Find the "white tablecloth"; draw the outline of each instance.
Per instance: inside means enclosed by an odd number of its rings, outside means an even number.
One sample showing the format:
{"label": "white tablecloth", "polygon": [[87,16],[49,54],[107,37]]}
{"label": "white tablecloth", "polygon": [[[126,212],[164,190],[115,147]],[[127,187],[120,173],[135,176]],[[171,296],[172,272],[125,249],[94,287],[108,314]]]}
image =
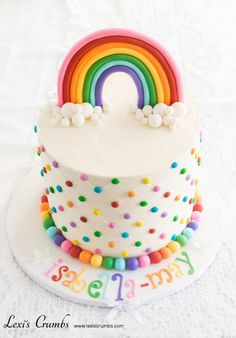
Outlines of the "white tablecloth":
{"label": "white tablecloth", "polygon": [[[0,0],[0,148],[1,152],[0,179],[0,200],[1,220],[0,243],[0,337],[64,337],[68,334],[72,337],[185,337],[236,337],[236,214],[235,200],[236,182],[235,178],[236,144],[235,128],[236,122],[236,46],[235,42],[236,26],[236,4],[234,0],[164,0],[99,0],[40,0],[22,1]],[[13,187],[33,161],[36,142],[32,129],[38,113],[38,108],[45,100],[49,92],[55,88],[59,62],[72,44],[89,32],[106,27],[125,27],[135,29],[153,37],[165,45],[174,56],[182,68],[186,95],[199,103],[204,135],[204,164],[219,192],[224,210],[225,234],[222,247],[214,262],[198,282],[175,295],[158,302],[140,307],[139,312],[143,320],[142,324],[136,321],[125,311],[115,317],[114,322],[124,324],[124,329],[72,329],[67,330],[11,329],[4,329],[3,325],[10,314],[15,314],[18,321],[27,319],[32,323],[38,314],[45,313],[50,321],[60,320],[69,312],[74,322],[102,324],[110,310],[93,308],[75,304],[61,299],[47,292],[30,279],[16,263],[10,250],[6,235],[6,217],[8,201]]]}

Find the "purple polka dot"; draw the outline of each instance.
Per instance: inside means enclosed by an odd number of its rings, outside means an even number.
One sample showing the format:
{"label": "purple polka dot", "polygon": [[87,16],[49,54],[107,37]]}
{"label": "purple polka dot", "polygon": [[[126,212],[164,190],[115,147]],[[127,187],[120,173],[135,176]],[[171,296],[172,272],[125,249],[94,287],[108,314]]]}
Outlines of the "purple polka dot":
{"label": "purple polka dot", "polygon": [[125,213],[124,216],[125,219],[130,219],[131,217],[132,216],[128,213]]}
{"label": "purple polka dot", "polygon": [[189,173],[186,177],[186,181],[190,180],[191,176]]}
{"label": "purple polka dot", "polygon": [[145,251],[145,252],[150,253],[152,250],[149,246]]}
{"label": "purple polka dot", "polygon": [[158,192],[160,189],[160,187],[158,186],[154,186],[153,189],[154,192]]}
{"label": "purple polka dot", "polygon": [[167,216],[169,214],[167,212],[163,212],[161,215],[162,218],[163,216],[163,218]]}
{"label": "purple polka dot", "polygon": [[47,189],[46,187],[45,192],[48,196],[49,192],[48,187]]}
{"label": "purple polka dot", "polygon": [[58,162],[57,161],[53,161],[52,164],[54,168],[58,168]]}
{"label": "purple polka dot", "polygon": [[74,228],[76,227],[76,223],[74,222],[70,222],[70,226]]}

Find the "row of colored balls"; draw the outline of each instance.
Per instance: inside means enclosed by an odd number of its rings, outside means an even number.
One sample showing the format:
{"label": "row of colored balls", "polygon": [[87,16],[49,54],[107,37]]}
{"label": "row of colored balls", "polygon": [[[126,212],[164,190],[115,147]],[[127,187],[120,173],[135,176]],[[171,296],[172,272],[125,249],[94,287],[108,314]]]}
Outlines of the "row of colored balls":
{"label": "row of colored balls", "polygon": [[[147,255],[143,255],[139,257],[122,258],[122,257],[115,258],[111,257],[104,257],[99,254],[94,254],[77,246],[73,245],[71,241],[66,239],[61,232],[56,226],[49,212],[45,210],[41,213],[43,224],[49,238],[53,240],[56,245],[61,247],[61,249],[72,257],[80,260],[81,263],[90,264],[94,267],[103,267],[106,269],[114,269],[118,271],[122,271],[126,269],[131,271],[135,270],[139,267],[145,267],[151,264],[161,263],[162,259],[167,259],[171,257],[171,255],[180,251],[181,247],[186,245],[189,239],[191,239],[195,230],[197,230],[200,219],[200,215],[203,209],[202,204],[198,203],[194,205],[191,220],[180,235],[173,235],[172,239],[169,244],[158,251],[155,251]],[[47,195],[43,195],[40,202],[44,203],[47,201]]]}

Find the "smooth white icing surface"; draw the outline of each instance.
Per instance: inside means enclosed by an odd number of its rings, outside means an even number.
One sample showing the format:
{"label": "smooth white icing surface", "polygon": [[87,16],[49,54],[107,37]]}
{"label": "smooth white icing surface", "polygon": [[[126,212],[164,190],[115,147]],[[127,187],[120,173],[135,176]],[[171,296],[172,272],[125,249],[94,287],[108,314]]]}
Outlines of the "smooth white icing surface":
{"label": "smooth white icing surface", "polygon": [[80,170],[89,174],[115,177],[138,175],[152,172],[161,167],[171,162],[188,151],[196,138],[199,130],[197,114],[192,111],[182,120],[179,126],[176,130],[172,131],[163,126],[157,129],[153,129],[137,121],[133,113],[130,113],[130,107],[135,105],[137,101],[137,95],[135,86],[130,78],[127,74],[119,73],[115,73],[108,78],[105,83],[103,93],[104,98],[110,102],[113,108],[111,112],[107,113],[105,120],[100,126],[96,126],[88,122],[81,128],[70,127],[68,128],[48,126],[48,122],[51,116],[47,113],[41,113],[38,122],[38,129],[40,143],[44,145],[48,153],[52,155],[59,163],[62,163],[69,167]]}

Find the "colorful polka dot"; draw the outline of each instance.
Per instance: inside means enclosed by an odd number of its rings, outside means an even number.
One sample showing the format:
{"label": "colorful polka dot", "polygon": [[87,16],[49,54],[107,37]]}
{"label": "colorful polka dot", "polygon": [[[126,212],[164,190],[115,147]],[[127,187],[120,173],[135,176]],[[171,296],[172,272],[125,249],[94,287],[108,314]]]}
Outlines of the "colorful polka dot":
{"label": "colorful polka dot", "polygon": [[186,177],[186,181],[190,180],[191,176],[189,173]]}
{"label": "colorful polka dot", "polygon": [[165,233],[161,233],[163,234],[160,234],[160,239],[164,239],[166,237]]}
{"label": "colorful polka dot", "polygon": [[144,184],[148,184],[151,183],[151,178],[149,177],[145,177],[147,178],[143,178],[143,180],[142,180]]}
{"label": "colorful polka dot", "polygon": [[81,174],[80,177],[81,180],[84,181],[88,180],[88,176],[85,174]]}
{"label": "colorful polka dot", "polygon": [[129,255],[130,254],[126,251],[124,251],[120,254],[124,257],[128,257]]}
{"label": "colorful polka dot", "polygon": [[138,247],[142,246],[142,242],[140,241],[136,241],[135,244],[136,247]]}
{"label": "colorful polka dot", "polygon": [[108,224],[109,228],[113,228],[112,229],[116,227],[117,226],[113,223],[110,223]]}
{"label": "colorful polka dot", "polygon": [[175,235],[174,233],[171,238],[172,240],[176,241],[177,237],[176,233]]}
{"label": "colorful polka dot", "polygon": [[94,192],[97,193],[102,193],[103,189],[101,186],[97,186],[95,187],[94,188]]}
{"label": "colorful polka dot", "polygon": [[124,238],[128,238],[129,237],[129,233],[128,232],[124,232],[120,235]]}
{"label": "colorful polka dot", "polygon": [[173,221],[176,222],[178,219],[179,218],[178,215],[176,215],[173,217]]}
{"label": "colorful polka dot", "polygon": [[139,205],[143,207],[147,206],[148,204],[148,202],[144,200],[140,202]]}
{"label": "colorful polka dot", "polygon": [[62,228],[61,228],[63,232],[67,232],[68,231],[66,226],[62,226]]}
{"label": "colorful polka dot", "polygon": [[94,209],[93,212],[93,214],[97,216],[100,215],[101,215],[101,211],[98,209]]}
{"label": "colorful polka dot", "polygon": [[144,225],[143,221],[136,221],[135,225],[138,227],[140,227]]}
{"label": "colorful polka dot", "polygon": [[59,184],[58,186],[57,184],[56,189],[58,192],[62,192],[63,190],[61,186]]}
{"label": "colorful polka dot", "polygon": [[181,176],[182,175],[186,173],[187,171],[187,169],[186,168],[182,168],[180,171]]}
{"label": "colorful polka dot", "polygon": [[174,162],[171,164],[171,168],[175,169],[176,168],[178,167],[178,162]]}
{"label": "colorful polka dot", "polygon": [[51,171],[51,166],[48,164],[45,165],[45,166],[48,171]]}
{"label": "colorful polka dot", "polygon": [[175,201],[179,201],[181,197],[180,195],[176,195],[175,197]]}
{"label": "colorful polka dot", "polygon": [[118,208],[120,204],[118,201],[113,201],[111,204],[112,207],[114,208]]}
{"label": "colorful polka dot", "polygon": [[149,233],[152,234],[156,232],[157,231],[153,228],[151,228],[150,230],[149,228]]}
{"label": "colorful polka dot", "polygon": [[99,231],[95,231],[94,234],[95,237],[101,237],[102,235],[103,234]]}
{"label": "colorful polka dot", "polygon": [[112,184],[116,185],[120,183],[120,180],[117,178],[113,178],[111,181]]}
{"label": "colorful polka dot", "polygon": [[161,215],[162,218],[163,216],[163,218],[167,217],[168,213],[167,212],[163,212]]}
{"label": "colorful polka dot", "polygon": [[74,222],[70,222],[70,226],[74,228],[76,227],[76,223]]}
{"label": "colorful polka dot", "polygon": [[86,217],[85,216],[81,216],[80,219],[81,222],[86,223],[88,221]]}
{"label": "colorful polka dot", "polygon": [[74,239],[73,241],[72,239],[72,243],[75,245],[73,246],[78,246],[79,244],[78,240]]}
{"label": "colorful polka dot", "polygon": [[132,198],[133,197],[137,194],[136,193],[135,191],[129,191],[128,193],[128,197]]}
{"label": "colorful polka dot", "polygon": [[102,250],[98,248],[96,250],[95,248],[95,253],[98,254],[102,254]]}
{"label": "colorful polka dot", "polygon": [[70,200],[69,199],[66,203],[68,207],[72,208],[74,205],[74,203]]}
{"label": "colorful polka dot", "polygon": [[81,196],[78,197],[79,201],[81,202],[85,202],[86,201],[86,197],[81,195]]}
{"label": "colorful polka dot", "polygon": [[83,235],[82,240],[87,243],[87,242],[91,241],[90,240],[88,236],[84,236]]}
{"label": "colorful polka dot", "polygon": [[158,192],[160,189],[160,187],[156,185],[156,186],[153,187],[153,191],[156,192]]}
{"label": "colorful polka dot", "polygon": [[187,196],[184,196],[182,200],[183,202],[187,202],[188,198]]}
{"label": "colorful polka dot", "polygon": [[149,210],[153,213],[159,212],[158,211],[159,209],[155,206],[153,207]]}
{"label": "colorful polka dot", "polygon": [[115,246],[115,245],[114,241],[110,241],[108,244],[108,245],[110,248],[114,248]]}
{"label": "colorful polka dot", "polygon": [[69,180],[68,180],[65,182],[66,186],[71,187],[73,186],[73,182]]}
{"label": "colorful polka dot", "polygon": [[125,213],[123,217],[125,218],[123,219],[130,219],[131,217],[132,216],[128,213]]}
{"label": "colorful polka dot", "polygon": [[61,205],[60,205],[56,208],[60,211],[63,212],[64,211],[64,207]]}
{"label": "colorful polka dot", "polygon": [[52,209],[53,213],[57,213],[57,211],[56,207],[52,207]]}
{"label": "colorful polka dot", "polygon": [[162,195],[166,198],[167,198],[172,194],[168,191],[166,192]]}
{"label": "colorful polka dot", "polygon": [[148,253],[152,252],[152,248],[151,247],[147,247],[149,248],[146,248],[145,252]]}
{"label": "colorful polka dot", "polygon": [[52,194],[53,193],[55,192],[54,188],[51,186],[50,185],[49,190]]}
{"label": "colorful polka dot", "polygon": [[54,168],[58,168],[58,162],[54,160],[53,162],[52,160],[52,164]]}

